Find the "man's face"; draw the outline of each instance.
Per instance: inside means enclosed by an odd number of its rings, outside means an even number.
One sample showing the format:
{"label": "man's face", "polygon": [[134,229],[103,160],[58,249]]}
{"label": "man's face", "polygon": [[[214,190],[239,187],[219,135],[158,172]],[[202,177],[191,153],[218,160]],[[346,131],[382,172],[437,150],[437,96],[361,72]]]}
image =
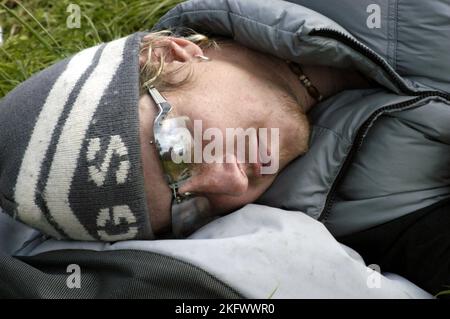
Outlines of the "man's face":
{"label": "man's face", "polygon": [[[193,176],[179,189],[180,193],[188,192],[196,193],[209,199],[214,215],[227,213],[255,200],[269,187],[279,172],[292,160],[306,151],[309,134],[309,130],[306,118],[301,112],[301,107],[290,92],[296,88],[290,83],[296,81],[295,77],[290,77],[288,67],[282,61],[235,44],[231,43],[223,46],[219,51],[211,50],[205,53],[212,61],[193,64],[193,77],[189,84],[179,89],[163,93],[168,102],[173,106],[170,116],[186,116],[197,123],[201,123],[202,134],[210,128],[222,132],[225,160],[219,163],[200,163],[193,166]],[[156,106],[148,95],[144,95],[140,101],[141,139],[144,173],[152,222],[166,222],[170,212],[171,193],[163,177],[163,172],[157,151],[149,142],[153,137],[153,122],[157,112]],[[245,145],[245,164],[238,161],[237,148],[225,150],[227,129],[254,129],[259,142],[262,132],[267,132],[267,143],[256,143],[252,145],[247,138]],[[268,155],[271,160],[262,161],[260,156],[256,162],[248,158],[252,147],[256,147],[255,153]],[[212,140],[203,140],[202,149]],[[265,171],[271,173],[262,173],[261,167],[267,167]],[[181,73],[176,75],[182,78],[186,75]],[[260,131],[263,127],[268,131]]]}

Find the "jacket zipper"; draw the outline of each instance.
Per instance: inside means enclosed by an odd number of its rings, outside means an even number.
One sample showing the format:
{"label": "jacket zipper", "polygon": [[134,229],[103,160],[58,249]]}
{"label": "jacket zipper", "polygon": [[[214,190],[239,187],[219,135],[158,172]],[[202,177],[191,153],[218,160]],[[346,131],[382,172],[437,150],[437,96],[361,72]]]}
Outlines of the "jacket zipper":
{"label": "jacket zipper", "polygon": [[417,92],[412,90],[408,87],[405,84],[392,69],[386,61],[373,51],[362,44],[358,41],[346,34],[336,30],[324,28],[325,29],[314,29],[308,34],[311,36],[319,36],[324,37],[338,41],[360,53],[376,64],[384,70],[385,72],[397,86],[401,91],[407,95],[415,96],[419,96],[423,94],[429,94],[433,93],[433,95],[440,96],[450,100],[450,94],[432,90],[428,91]]}
{"label": "jacket zipper", "polygon": [[368,130],[380,115],[388,111],[392,112],[404,110],[427,97],[440,97],[450,101],[450,94],[437,91],[427,91],[417,92],[412,90],[401,80],[384,59],[370,49],[360,43],[356,40],[344,33],[331,29],[315,29],[310,32],[309,36],[319,36],[333,39],[351,48],[365,56],[377,65],[384,71],[404,94],[417,97],[411,100],[387,106],[377,110],[369,117],[359,129],[351,148],[331,187],[326,199],[324,207],[318,219],[318,220],[325,224],[331,212],[331,209],[336,199],[336,189],[348,168],[357,151],[361,146]]}
{"label": "jacket zipper", "polygon": [[331,187],[326,199],[324,207],[318,219],[320,221],[324,223],[326,222],[328,218],[336,198],[336,189],[347,170],[353,159],[358,150],[361,146],[368,130],[380,115],[388,111],[392,112],[399,111],[406,109],[415,104],[428,97],[435,96],[434,94],[425,94],[414,98],[411,100],[387,106],[380,109],[374,112],[364,124],[360,127],[353,143],[350,150],[345,159],[343,164],[338,173]]}

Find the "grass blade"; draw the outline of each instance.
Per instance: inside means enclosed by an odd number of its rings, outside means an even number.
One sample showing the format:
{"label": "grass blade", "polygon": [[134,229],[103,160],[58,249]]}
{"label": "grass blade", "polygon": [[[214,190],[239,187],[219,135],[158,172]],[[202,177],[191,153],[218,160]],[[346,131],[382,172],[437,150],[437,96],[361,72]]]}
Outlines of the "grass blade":
{"label": "grass blade", "polygon": [[93,30],[98,42],[98,43],[102,43],[102,41],[100,37],[97,29],[91,19],[85,14],[83,14],[83,18],[84,16]]}
{"label": "grass blade", "polygon": [[14,60],[10,54],[1,46],[0,45],[0,49],[2,52],[9,60],[14,61]]}
{"label": "grass blade", "polygon": [[1,8],[2,7],[11,15],[21,24],[33,34],[48,50],[53,51],[54,51],[54,48],[43,38],[26,22],[12,10],[8,8],[5,4],[1,3],[0,4]]}
{"label": "grass blade", "polygon": [[42,30],[46,33],[56,46],[59,50],[61,50],[61,46],[59,44],[56,40],[50,33],[35,17],[31,12],[19,2],[15,2],[34,20],[37,23]]}

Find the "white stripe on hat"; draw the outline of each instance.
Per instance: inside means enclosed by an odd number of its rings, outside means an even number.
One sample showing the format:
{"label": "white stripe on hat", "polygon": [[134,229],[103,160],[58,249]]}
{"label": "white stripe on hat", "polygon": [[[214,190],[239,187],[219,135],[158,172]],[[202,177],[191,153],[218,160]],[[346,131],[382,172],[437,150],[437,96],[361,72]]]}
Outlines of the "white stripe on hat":
{"label": "white stripe on hat", "polygon": [[39,115],[23,158],[16,184],[14,197],[18,205],[18,218],[25,223],[33,226],[57,238],[61,237],[59,233],[48,223],[39,207],[36,205],[35,198],[37,184],[41,171],[41,167],[51,141],[53,133],[67,101],[77,82],[85,72],[92,62],[98,47],[94,47],[83,51],[73,57],[69,62],[66,68],[56,81],[51,90]]}
{"label": "white stripe on hat", "polygon": [[84,240],[95,240],[87,231],[75,215],[70,206],[69,201],[69,193],[79,157],[81,148],[93,116],[104,93],[108,87],[119,66],[123,60],[123,54],[125,43],[128,38],[123,38],[106,44],[99,60],[98,64],[83,86],[73,106],[67,119],[58,142],[55,155],[51,167],[45,190],[47,205],[52,216],[56,222],[70,238],[74,238]]}

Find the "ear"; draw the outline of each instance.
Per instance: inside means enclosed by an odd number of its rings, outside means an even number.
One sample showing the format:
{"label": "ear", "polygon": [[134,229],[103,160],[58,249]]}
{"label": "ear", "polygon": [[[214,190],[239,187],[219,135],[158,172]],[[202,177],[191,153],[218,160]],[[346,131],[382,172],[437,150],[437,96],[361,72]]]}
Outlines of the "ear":
{"label": "ear", "polygon": [[166,60],[166,62],[172,62],[176,61],[181,62],[187,62],[195,58],[196,55],[203,55],[203,51],[199,46],[188,40],[181,38],[173,38],[168,38],[169,44],[169,49],[170,51]]}
{"label": "ear", "polygon": [[[192,42],[183,38],[169,37],[165,37],[157,43],[155,43],[153,52],[152,53],[152,59],[158,60],[162,54],[165,54],[165,63],[172,63],[176,62],[181,63],[187,62],[195,58],[196,55],[203,55],[203,50],[199,46]],[[141,67],[147,60],[147,49],[140,56],[140,61]],[[150,34],[143,38],[145,39],[152,36],[151,34]]]}

